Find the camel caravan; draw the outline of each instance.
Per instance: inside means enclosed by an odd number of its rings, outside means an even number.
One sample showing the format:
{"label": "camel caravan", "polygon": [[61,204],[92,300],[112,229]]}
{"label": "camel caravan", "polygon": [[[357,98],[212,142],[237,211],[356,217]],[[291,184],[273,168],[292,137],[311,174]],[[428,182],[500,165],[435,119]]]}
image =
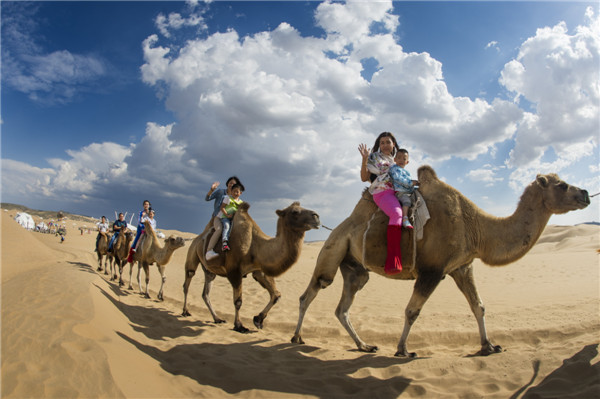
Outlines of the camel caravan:
{"label": "camel caravan", "polygon": [[[412,295],[405,309],[405,322],[395,355],[401,357],[416,357],[407,348],[407,340],[411,329],[425,303],[445,276],[450,275],[467,300],[478,324],[481,346],[477,354],[483,356],[503,351],[500,346],[492,344],[487,334],[484,315],[485,311],[474,282],[473,261],[477,259],[490,266],[506,265],[524,256],[535,244],[552,215],[583,209],[591,203],[587,191],[565,183],[555,174],[540,175],[525,188],[515,212],[511,216],[499,218],[486,213],[453,187],[441,181],[431,166],[421,166],[418,170],[418,211],[416,205],[410,210],[413,223],[424,210],[429,217],[419,228],[403,230],[400,242],[402,270],[392,274],[385,268],[389,234],[388,217],[379,207],[370,192],[365,189],[351,214],[332,231],[319,253],[314,271],[305,292],[301,295],[297,325],[291,343],[304,344],[301,333],[304,318],[310,305],[320,291],[331,285],[339,268],[344,282],[343,291],[335,312],[336,317],[355,343],[360,352],[375,352],[379,348],[362,340],[351,323],[349,313],[355,296],[368,282],[370,272],[395,280],[415,280]],[[266,236],[249,214],[249,205],[243,201],[232,216],[232,227],[229,239],[230,248],[221,245],[221,237],[215,247],[217,255],[209,259],[211,237],[217,233],[212,218],[203,231],[191,243],[183,266],[185,277],[183,288],[183,317],[190,316],[188,298],[190,283],[200,265],[204,274],[203,299],[215,323],[224,323],[212,307],[210,299],[211,286],[217,276],[227,278],[232,287],[235,312],[233,330],[242,333],[250,332],[239,319],[242,302],[242,278],[249,274],[269,293],[269,301],[261,312],[253,318],[255,328],[262,329],[268,313],[281,296],[274,279],[289,270],[299,259],[306,231],[321,227],[319,215],[313,210],[302,208],[298,202],[276,212],[277,226],[275,237]],[[131,289],[133,263],[138,263],[138,288],[148,299],[149,265],[156,263],[162,279],[158,296],[162,301],[166,267],[175,251],[185,245],[181,237],[167,237],[161,244],[150,222],[144,221],[144,229],[138,249],[129,260]],[[133,235],[127,231],[118,237],[109,256],[111,260],[111,280],[117,280],[116,268],[120,269],[119,286],[124,285],[122,277]],[[110,238],[106,235],[97,240],[98,270],[102,270],[102,262]],[[141,290],[140,269],[146,272],[146,291]]]}

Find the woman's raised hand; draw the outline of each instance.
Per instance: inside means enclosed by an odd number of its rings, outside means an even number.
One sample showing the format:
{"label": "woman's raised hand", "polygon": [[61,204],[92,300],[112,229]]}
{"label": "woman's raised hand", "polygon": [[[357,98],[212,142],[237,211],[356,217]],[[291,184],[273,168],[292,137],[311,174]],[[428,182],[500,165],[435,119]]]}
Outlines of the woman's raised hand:
{"label": "woman's raised hand", "polygon": [[364,160],[368,159],[369,154],[370,152],[366,144],[362,143],[360,145],[359,143],[358,149],[363,159]]}

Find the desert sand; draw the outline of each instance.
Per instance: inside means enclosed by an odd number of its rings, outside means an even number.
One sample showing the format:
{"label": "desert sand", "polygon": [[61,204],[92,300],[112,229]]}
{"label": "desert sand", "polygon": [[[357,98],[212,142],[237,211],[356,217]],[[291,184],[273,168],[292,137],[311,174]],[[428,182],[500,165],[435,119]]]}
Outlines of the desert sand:
{"label": "desert sand", "polygon": [[[414,360],[394,357],[404,320],[404,309],[412,291],[413,282],[394,281],[372,274],[369,283],[356,297],[351,316],[355,327],[366,343],[380,346],[377,354],[360,353],[333,314],[341,293],[342,275],[338,274],[333,285],[321,291],[309,309],[303,327],[304,346],[290,343],[298,318],[298,300],[309,281],[322,243],[305,243],[299,263],[276,281],[283,297],[269,315],[262,330],[255,329],[251,320],[268,302],[268,294],[250,277],[244,279],[242,322],[253,331],[244,335],[233,331],[232,289],[224,278],[216,278],[211,297],[216,311],[228,323],[215,325],[202,300],[203,274],[197,274],[190,287],[191,317],[181,318],[185,257],[190,244],[176,251],[166,271],[165,302],[156,301],[160,278],[155,265],[151,270],[150,284],[151,300],[140,296],[136,281],[133,291],[127,289],[130,270],[127,266],[124,289],[96,269],[95,234],[82,234],[70,224],[64,244],[57,236],[26,231],[13,220],[15,211],[2,211],[1,254],[1,394],[3,398],[170,398],[204,397],[283,398],[399,397],[450,398],[600,398],[600,253],[600,226],[548,226],[537,245],[524,258],[508,266],[494,268],[475,262],[475,277],[485,307],[488,333],[493,343],[502,346],[504,352],[485,357],[470,356],[480,350],[476,320],[451,278],[444,279],[424,308],[409,337],[408,349],[419,354]],[[189,239],[196,234],[165,231]]]}

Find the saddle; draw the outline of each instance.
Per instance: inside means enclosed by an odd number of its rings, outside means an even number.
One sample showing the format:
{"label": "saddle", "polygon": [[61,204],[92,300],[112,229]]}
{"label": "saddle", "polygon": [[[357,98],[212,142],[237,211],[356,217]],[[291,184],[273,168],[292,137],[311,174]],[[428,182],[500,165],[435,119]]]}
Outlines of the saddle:
{"label": "saddle", "polygon": [[[414,227],[413,229],[402,229],[401,246],[401,258],[403,269],[412,269],[414,273],[416,263],[417,249],[417,241],[422,239],[423,235],[423,227],[429,218],[429,214],[423,196],[416,190],[411,196],[412,204],[409,209],[408,216]],[[387,253],[387,227],[390,219],[378,207],[368,222],[367,226],[363,239],[363,264],[366,266],[383,268],[385,264]]]}

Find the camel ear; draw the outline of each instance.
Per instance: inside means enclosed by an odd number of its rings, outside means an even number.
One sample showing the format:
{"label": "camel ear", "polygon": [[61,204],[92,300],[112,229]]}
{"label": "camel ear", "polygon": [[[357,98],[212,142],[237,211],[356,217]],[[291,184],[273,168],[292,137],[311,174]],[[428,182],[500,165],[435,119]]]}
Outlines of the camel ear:
{"label": "camel ear", "polygon": [[281,217],[286,213],[282,210],[276,210],[276,214],[280,217]]}
{"label": "camel ear", "polygon": [[548,187],[549,182],[545,175],[538,174],[536,178],[536,180],[538,183],[538,184],[544,188]]}

